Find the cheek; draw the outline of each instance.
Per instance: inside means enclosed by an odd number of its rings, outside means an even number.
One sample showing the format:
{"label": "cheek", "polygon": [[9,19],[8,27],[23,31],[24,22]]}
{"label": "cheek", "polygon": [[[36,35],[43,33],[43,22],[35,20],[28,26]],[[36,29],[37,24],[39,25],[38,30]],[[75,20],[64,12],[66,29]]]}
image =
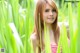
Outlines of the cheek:
{"label": "cheek", "polygon": [[44,13],[43,15],[43,19],[44,21],[47,17],[47,13]]}
{"label": "cheek", "polygon": [[57,17],[57,13],[54,13],[53,16],[55,19]]}

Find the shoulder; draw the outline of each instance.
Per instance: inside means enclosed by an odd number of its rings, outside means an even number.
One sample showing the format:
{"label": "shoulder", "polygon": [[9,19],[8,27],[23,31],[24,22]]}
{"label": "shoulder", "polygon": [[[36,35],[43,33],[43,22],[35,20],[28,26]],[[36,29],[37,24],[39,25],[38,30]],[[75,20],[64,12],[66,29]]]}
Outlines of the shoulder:
{"label": "shoulder", "polygon": [[34,33],[32,35],[31,33],[30,39],[34,47],[38,45],[37,35],[38,34]]}
{"label": "shoulder", "polygon": [[63,23],[66,28],[68,32],[69,30],[69,26],[68,22],[58,22],[59,30],[60,28],[61,30]]}
{"label": "shoulder", "polygon": [[58,27],[60,31],[62,24],[62,22],[58,22]]}
{"label": "shoulder", "polygon": [[36,41],[37,40],[36,33],[32,33],[30,37],[31,42],[32,41]]}
{"label": "shoulder", "polygon": [[63,23],[66,28],[67,32],[68,39],[69,38],[70,40],[70,35],[69,30],[70,32],[69,27],[69,26],[68,22],[58,22],[58,25],[61,31]]}
{"label": "shoulder", "polygon": [[65,28],[69,28],[69,26],[68,22],[58,22],[58,27],[59,25],[60,29],[63,24],[67,27]]}
{"label": "shoulder", "polygon": [[30,37],[31,41],[33,47],[34,53],[36,53],[37,41],[36,33],[32,33]]}

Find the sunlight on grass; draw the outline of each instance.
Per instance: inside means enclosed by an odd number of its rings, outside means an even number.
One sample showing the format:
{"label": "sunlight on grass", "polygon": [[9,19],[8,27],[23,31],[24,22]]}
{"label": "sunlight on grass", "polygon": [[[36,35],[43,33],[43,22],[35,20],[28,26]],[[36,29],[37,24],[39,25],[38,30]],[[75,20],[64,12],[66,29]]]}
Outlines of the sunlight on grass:
{"label": "sunlight on grass", "polygon": [[[33,47],[31,42],[30,39],[30,35],[32,34],[34,26],[34,13],[35,5],[34,0],[21,0],[23,1],[17,0],[0,0],[0,49],[3,48],[5,48],[5,53],[33,53],[33,48],[31,47]],[[77,4],[69,2],[65,3],[64,4],[64,0],[62,0],[62,8],[59,8],[59,14],[58,18],[59,17],[58,21],[62,22],[62,25],[60,27],[61,31],[60,29],[60,37],[58,45],[57,53],[60,53],[62,50],[62,53],[78,53],[80,52],[79,48],[80,50],[80,40],[79,36],[80,38],[80,32],[79,34],[80,28],[80,2],[77,2]],[[45,35],[45,49],[46,53],[51,53],[50,42],[49,36],[48,29],[47,30],[45,25],[44,23],[45,29],[44,27],[45,31],[44,29]],[[70,38],[70,46],[68,43],[67,33],[67,29],[69,29],[69,31],[68,31],[70,35],[69,34]],[[64,22],[68,22],[69,26],[68,27],[70,28],[67,28],[65,24],[64,23]],[[24,2],[21,4],[19,4],[19,2]],[[40,30],[40,34],[41,36],[41,32]]]}

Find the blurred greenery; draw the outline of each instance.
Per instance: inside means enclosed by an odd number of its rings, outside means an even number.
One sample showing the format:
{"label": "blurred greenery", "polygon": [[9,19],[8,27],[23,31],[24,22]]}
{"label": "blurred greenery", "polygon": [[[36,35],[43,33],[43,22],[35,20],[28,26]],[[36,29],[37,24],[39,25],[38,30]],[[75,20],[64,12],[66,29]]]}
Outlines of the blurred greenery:
{"label": "blurred greenery", "polygon": [[[33,50],[32,45],[30,39],[30,35],[32,34],[34,27],[34,16],[35,4],[36,4],[35,0],[0,0],[0,49],[3,48],[5,49],[5,53],[33,53]],[[56,0],[55,2],[58,8],[58,21],[61,25],[60,26],[61,31],[60,32],[60,38],[58,46],[57,53],[60,53],[60,46],[62,46],[62,52],[65,53],[78,53],[80,52],[79,48],[80,50],[80,41],[79,43],[80,39],[80,32],[79,34],[80,28],[80,21],[79,23],[80,19],[80,1],[78,0]],[[46,44],[46,51],[49,51],[46,53],[50,53],[49,44]],[[70,36],[70,46],[68,45],[67,36],[67,35]],[[48,42],[45,43],[49,43],[49,40],[49,39],[48,40]],[[46,30],[45,34],[47,32]],[[69,34],[66,33],[69,32]],[[49,38],[49,37],[47,37],[45,38]],[[1,53],[1,50],[0,52]]]}

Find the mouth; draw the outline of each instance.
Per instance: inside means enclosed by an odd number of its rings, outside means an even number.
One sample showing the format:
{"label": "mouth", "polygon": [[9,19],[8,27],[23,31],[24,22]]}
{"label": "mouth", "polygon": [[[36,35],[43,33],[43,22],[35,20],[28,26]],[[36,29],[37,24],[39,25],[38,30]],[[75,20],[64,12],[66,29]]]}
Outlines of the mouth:
{"label": "mouth", "polygon": [[50,19],[55,19],[53,18],[47,18]]}

